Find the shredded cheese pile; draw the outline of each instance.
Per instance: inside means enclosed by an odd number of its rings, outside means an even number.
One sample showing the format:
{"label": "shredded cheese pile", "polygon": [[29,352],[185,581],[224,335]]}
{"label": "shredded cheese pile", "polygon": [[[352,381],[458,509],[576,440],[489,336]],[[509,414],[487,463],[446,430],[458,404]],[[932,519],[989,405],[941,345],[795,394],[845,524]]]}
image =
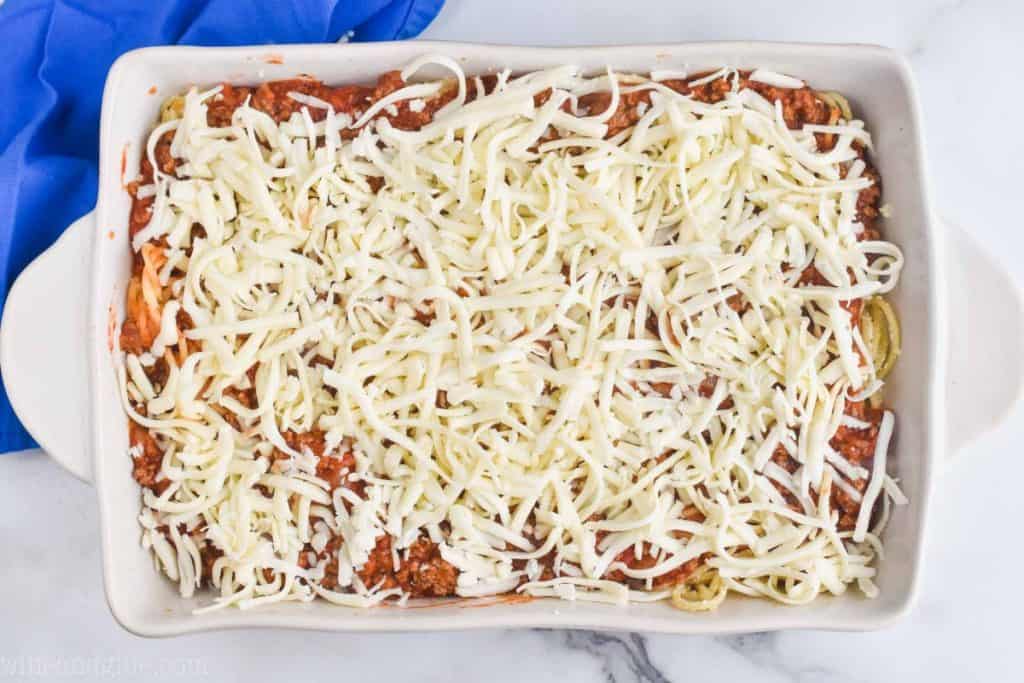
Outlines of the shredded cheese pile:
{"label": "shredded cheese pile", "polygon": [[[356,574],[382,535],[390,535],[395,556],[424,536],[459,570],[457,593],[473,597],[518,590],[532,595],[617,602],[666,599],[672,591],[655,580],[699,557],[731,591],[798,604],[857,585],[870,596],[881,543],[871,522],[876,500],[903,502],[885,467],[894,416],[885,412],[871,472],[850,463],[828,446],[839,425],[858,426],[843,407],[882,388],[863,340],[841,302],[888,292],[896,283],[903,256],[893,243],[857,239],[856,195],[871,184],[854,144],[871,145],[861,121],[787,130],[780,108],[750,89],[735,88],[716,104],[701,103],[649,78],[611,73],[586,77],[571,65],[517,76],[502,72],[493,91],[466,102],[467,78],[453,60],[433,57],[409,66],[406,80],[426,63],[452,70],[459,94],[419,131],[398,130],[376,114],[408,99],[414,111],[441,91],[442,81],[417,82],[387,96],[357,118],[335,113],[325,101],[295,93],[305,108],[283,124],[244,104],[226,128],[207,126],[206,105],[219,89],[186,94],[182,117],[158,125],[148,141],[151,162],[159,136],[172,130],[177,176],[155,171],[153,219],[134,239],[135,250],[156,240],[167,247],[159,278],[174,294],[162,307],[160,332],[149,354],[126,354],[120,370],[126,410],[161,442],[166,491],[144,490],[144,543],[186,597],[200,584],[199,542],[210,541],[223,552],[212,568],[218,607],[321,597],[347,605],[371,605],[402,592],[364,585]],[[288,445],[282,433],[324,430],[329,455],[354,450],[355,464],[345,481],[362,483],[362,494],[317,478],[315,456]],[[143,371],[182,335],[198,345],[156,390]],[[637,124],[605,140],[607,123],[625,93],[650,91]],[[839,532],[827,493],[837,485],[863,501],[855,531]],[[337,536],[338,586],[320,586],[328,560],[300,562],[306,543],[320,551]],[[607,111],[585,111],[579,98],[600,90],[612,93]],[[802,286],[796,280],[812,264],[832,286]],[[770,458],[780,445],[801,465],[792,475]],[[754,77],[781,87],[803,87],[796,79],[756,71]],[[253,387],[258,406],[242,406],[231,390]],[[834,148],[819,152],[813,133],[835,134]],[[270,467],[274,448],[291,457],[283,469]],[[623,552],[649,556],[646,563],[622,563]],[[191,317],[192,329],[179,329],[179,310]],[[707,77],[736,79],[737,71],[725,69]],[[863,495],[849,483],[869,476]],[[236,414],[238,430],[215,407]],[[338,133],[360,128],[352,141]]]}

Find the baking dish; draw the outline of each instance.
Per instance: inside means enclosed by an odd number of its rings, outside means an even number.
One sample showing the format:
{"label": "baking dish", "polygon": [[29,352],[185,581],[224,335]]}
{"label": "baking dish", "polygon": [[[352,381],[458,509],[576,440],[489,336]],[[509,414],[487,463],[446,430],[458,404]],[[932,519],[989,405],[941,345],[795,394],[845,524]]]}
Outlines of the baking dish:
{"label": "baking dish", "polygon": [[[742,43],[567,48],[537,48],[418,42],[233,48],[150,48],[125,54],[112,68],[105,88],[101,126],[100,177],[96,211],[79,220],[19,278],[9,297],[0,334],[0,365],[15,411],[46,451],[77,476],[95,483],[99,500],[106,590],[112,613],[125,628],[142,635],[168,635],[219,628],[267,626],[337,630],[417,630],[540,626],[694,633],[712,633],[797,628],[868,629],[883,625],[907,611],[917,586],[930,491],[944,455],[973,433],[993,424],[1015,399],[1020,385],[1021,306],[1011,284],[958,232],[947,262],[945,229],[933,218],[928,200],[918,107],[908,66],[896,53],[878,47]],[[792,73],[819,88],[843,91],[874,133],[875,159],[885,181],[884,198],[895,214],[884,226],[887,238],[901,245],[908,257],[901,284],[892,297],[904,325],[904,353],[886,393],[900,421],[892,468],[912,503],[899,509],[886,533],[887,555],[880,565],[880,597],[873,601],[851,594],[795,608],[746,599],[730,600],[714,614],[687,614],[660,604],[615,605],[497,599],[418,602],[407,608],[350,609],[326,604],[281,604],[254,611],[224,610],[196,617],[190,613],[203,599],[186,600],[152,568],[150,555],[139,546],[139,494],[127,456],[127,422],[119,402],[109,343],[120,317],[130,266],[126,227],[130,200],[122,185],[135,174],[146,135],[163,98],[196,83],[250,83],[310,74],[329,83],[363,82],[425,53],[441,53],[460,60],[468,73],[506,67],[522,71],[571,62],[589,70],[649,71],[653,68],[708,69],[726,64]],[[950,277],[970,282],[972,307],[962,306],[946,295]],[[949,309],[971,312],[953,330],[946,325]],[[948,291],[965,297],[966,287],[955,286]]]}

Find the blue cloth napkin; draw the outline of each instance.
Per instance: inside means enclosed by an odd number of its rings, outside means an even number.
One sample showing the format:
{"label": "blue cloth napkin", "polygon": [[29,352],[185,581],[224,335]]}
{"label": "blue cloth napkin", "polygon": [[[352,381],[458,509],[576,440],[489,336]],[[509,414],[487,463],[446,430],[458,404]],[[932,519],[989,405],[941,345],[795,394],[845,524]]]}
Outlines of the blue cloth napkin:
{"label": "blue cloth napkin", "polygon": [[[405,39],[418,35],[438,13],[445,0],[9,0],[0,7],[0,176],[0,309],[17,274],[60,235],[64,228],[95,205],[97,181],[98,127],[101,97],[108,68],[119,55],[134,48],[161,44],[225,45],[335,42],[347,34],[354,41]],[[29,448],[36,445],[14,415],[0,382],[0,453]],[[59,401],[60,387],[53,387],[54,399]]]}

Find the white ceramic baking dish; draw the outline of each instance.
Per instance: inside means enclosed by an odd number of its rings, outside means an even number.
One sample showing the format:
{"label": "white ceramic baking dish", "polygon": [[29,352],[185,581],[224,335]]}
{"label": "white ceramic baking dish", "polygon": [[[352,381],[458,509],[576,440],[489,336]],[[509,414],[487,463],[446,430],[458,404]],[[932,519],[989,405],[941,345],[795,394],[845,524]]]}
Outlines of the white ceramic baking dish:
{"label": "white ceramic baking dish", "polygon": [[[0,335],[0,357],[4,380],[17,414],[42,447],[73,474],[95,484],[99,498],[106,592],[113,615],[127,629],[143,635],[166,635],[222,628],[252,626],[376,631],[492,627],[563,627],[693,633],[714,633],[796,628],[869,629],[884,625],[908,610],[918,581],[930,491],[943,456],[966,438],[999,420],[1016,396],[1020,383],[1021,308],[1011,283],[960,235],[947,262],[944,243],[948,232],[933,218],[928,199],[919,109],[908,65],[896,52],[871,46],[738,43],[566,48],[540,48],[409,42],[354,45],[279,46],[220,49],[176,47],[144,49],[126,54],[111,68],[104,94],[97,209],[71,226],[62,239],[25,271],[11,291]],[[898,417],[897,443],[891,466],[911,502],[897,511],[885,536],[886,556],[879,566],[880,597],[871,601],[851,592],[796,608],[743,598],[730,599],[714,614],[688,614],[659,603],[622,606],[540,600],[519,603],[504,601],[434,601],[403,608],[348,609],[327,604],[282,604],[254,611],[227,610],[193,617],[200,599],[186,600],[156,570],[139,543],[139,488],[130,475],[126,419],[119,403],[108,340],[121,312],[130,263],[126,230],[130,200],[122,185],[135,174],[145,139],[163,98],[197,83],[252,83],[309,73],[330,83],[365,82],[424,53],[442,53],[459,59],[469,73],[507,67],[518,71],[569,63],[591,70],[706,69],[721,66],[759,67],[797,75],[817,87],[845,92],[874,135],[876,160],[884,179],[884,198],[894,212],[885,225],[886,236],[903,247],[907,258],[903,279],[893,298],[904,327],[904,352],[887,395]],[[954,331],[947,327],[947,279],[971,283],[970,319]],[[947,359],[951,362],[955,393],[948,390]],[[965,296],[966,286],[953,286],[953,293]]]}

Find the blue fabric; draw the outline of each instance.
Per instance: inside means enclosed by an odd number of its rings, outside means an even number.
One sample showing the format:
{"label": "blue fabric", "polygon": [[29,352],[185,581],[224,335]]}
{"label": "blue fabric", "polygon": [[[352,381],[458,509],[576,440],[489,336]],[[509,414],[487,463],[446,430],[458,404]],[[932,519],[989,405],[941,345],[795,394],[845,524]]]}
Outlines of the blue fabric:
{"label": "blue fabric", "polygon": [[[62,230],[93,207],[96,198],[99,112],[102,90],[109,67],[120,54],[138,47],[168,44],[229,45],[334,42],[350,32],[352,41],[404,39],[418,35],[437,14],[445,0],[7,0],[0,8],[0,173],[0,309],[17,274],[58,237]],[[36,445],[15,417],[0,382],[0,454]],[[54,387],[55,400],[59,400],[59,389]]]}

